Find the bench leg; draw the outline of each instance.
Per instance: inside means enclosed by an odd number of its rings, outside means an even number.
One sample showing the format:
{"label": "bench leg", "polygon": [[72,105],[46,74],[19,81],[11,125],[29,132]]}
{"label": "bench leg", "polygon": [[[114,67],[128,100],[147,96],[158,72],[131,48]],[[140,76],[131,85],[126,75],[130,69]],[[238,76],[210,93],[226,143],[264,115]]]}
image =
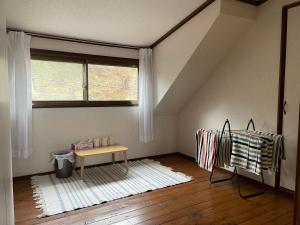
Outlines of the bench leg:
{"label": "bench leg", "polygon": [[75,155],[74,155],[74,159],[73,168],[74,173],[76,169],[77,156]]}
{"label": "bench leg", "polygon": [[80,174],[82,181],[84,177],[84,157],[80,157]]}
{"label": "bench leg", "polygon": [[115,153],[112,153],[112,163],[115,164]]}
{"label": "bench leg", "polygon": [[127,152],[123,152],[124,157],[125,169],[126,167],[126,172],[128,172],[128,167],[127,156]]}

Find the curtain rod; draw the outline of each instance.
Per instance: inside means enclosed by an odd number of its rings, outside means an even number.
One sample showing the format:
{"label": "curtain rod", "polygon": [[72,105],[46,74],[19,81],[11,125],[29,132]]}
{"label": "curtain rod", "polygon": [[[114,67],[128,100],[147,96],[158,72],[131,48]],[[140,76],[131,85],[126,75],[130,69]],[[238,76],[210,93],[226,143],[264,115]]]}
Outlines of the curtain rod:
{"label": "curtain rod", "polygon": [[28,31],[7,27],[7,32],[12,31],[23,32],[34,37],[36,37],[48,39],[59,40],[72,42],[79,43],[96,45],[103,46],[120,48],[129,49],[133,49],[137,50],[141,48],[149,48],[149,46],[141,46],[127,45],[114,43],[97,41],[82,39],[69,37],[65,37],[56,35],[47,34],[43,33],[39,33]]}

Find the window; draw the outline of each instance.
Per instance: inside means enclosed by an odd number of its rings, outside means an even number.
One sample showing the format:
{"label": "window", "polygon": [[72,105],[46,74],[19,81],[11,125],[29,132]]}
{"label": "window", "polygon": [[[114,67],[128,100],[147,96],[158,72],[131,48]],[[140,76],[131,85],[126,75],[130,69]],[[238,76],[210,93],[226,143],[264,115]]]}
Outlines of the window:
{"label": "window", "polygon": [[138,97],[138,60],[134,59],[120,58],[99,56],[43,50],[37,50],[31,49],[32,81],[32,90],[33,108],[64,107],[76,107],[109,106],[128,106],[137,105]]}

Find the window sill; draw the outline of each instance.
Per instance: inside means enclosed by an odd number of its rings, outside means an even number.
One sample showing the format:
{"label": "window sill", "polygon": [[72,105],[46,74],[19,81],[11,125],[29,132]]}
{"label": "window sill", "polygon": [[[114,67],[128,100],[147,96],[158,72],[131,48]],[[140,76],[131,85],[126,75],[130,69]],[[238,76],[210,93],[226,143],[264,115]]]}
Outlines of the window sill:
{"label": "window sill", "polygon": [[32,104],[32,108],[71,108],[90,107],[121,107],[138,106],[138,102],[136,101],[33,101]]}

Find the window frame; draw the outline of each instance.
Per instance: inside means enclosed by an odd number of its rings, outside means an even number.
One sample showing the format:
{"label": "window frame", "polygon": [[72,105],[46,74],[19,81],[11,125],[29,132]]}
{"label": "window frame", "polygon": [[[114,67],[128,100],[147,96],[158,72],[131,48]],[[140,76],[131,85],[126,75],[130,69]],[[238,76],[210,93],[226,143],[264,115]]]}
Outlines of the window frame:
{"label": "window frame", "polygon": [[[87,88],[83,89],[84,93],[83,100],[77,101],[32,101],[32,108],[54,108],[77,107],[119,107],[138,106],[138,100],[134,101],[123,100],[117,101],[88,101],[88,65],[91,64],[105,65],[110,66],[114,66],[133,67],[139,69],[139,59],[125,58],[115,57],[95,55],[76,53],[56,51],[49,50],[35,49],[31,49],[31,60],[40,60],[60,62],[67,62],[82,63],[85,68],[85,79],[87,83],[86,87]],[[139,84],[137,84],[137,89],[139,89]],[[138,96],[139,99],[139,93]]]}

